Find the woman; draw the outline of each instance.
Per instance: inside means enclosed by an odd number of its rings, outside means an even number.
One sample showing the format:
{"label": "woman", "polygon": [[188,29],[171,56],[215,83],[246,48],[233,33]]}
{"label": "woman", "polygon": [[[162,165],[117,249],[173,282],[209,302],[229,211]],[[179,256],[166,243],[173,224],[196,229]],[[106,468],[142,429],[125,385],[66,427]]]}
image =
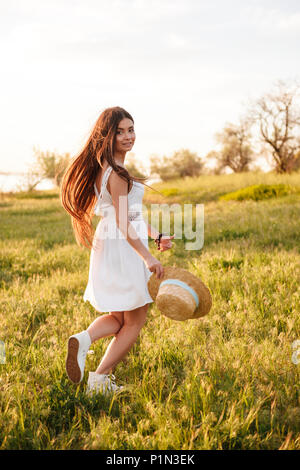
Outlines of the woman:
{"label": "woman", "polygon": [[[91,248],[89,275],[88,283],[83,298],[91,303],[97,311],[110,313],[97,317],[86,330],[69,337],[66,364],[67,374],[72,382],[79,383],[83,379],[86,355],[91,344],[101,338],[114,335],[96,371],[89,373],[87,393],[91,394],[95,391],[116,391],[121,388],[114,383],[115,377],[109,373],[124,358],[135,342],[146,320],[149,303],[153,302],[147,287],[147,283],[152,272],[156,273],[157,278],[162,277],[164,272],[163,266],[148,250],[148,235],[158,241],[158,248],[162,251],[171,248],[173,236],[163,236],[144,221],[141,210],[144,188],[142,181],[147,178],[139,178],[131,176],[124,166],[126,153],[132,149],[135,141],[134,120],[128,112],[118,106],[103,110],[84,148],[65,172],[61,189],[61,200],[63,207],[72,215],[72,223],[77,243]],[[91,220],[93,213],[103,216],[94,233]]]}

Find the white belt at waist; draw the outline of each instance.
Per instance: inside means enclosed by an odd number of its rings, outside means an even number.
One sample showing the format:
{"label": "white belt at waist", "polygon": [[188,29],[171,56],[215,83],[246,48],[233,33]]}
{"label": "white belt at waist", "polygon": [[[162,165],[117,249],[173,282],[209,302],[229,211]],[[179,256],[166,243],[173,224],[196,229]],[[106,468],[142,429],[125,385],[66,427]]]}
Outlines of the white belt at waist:
{"label": "white belt at waist", "polygon": [[[116,216],[114,207],[113,209],[102,209],[99,215],[104,219],[107,220],[107,219],[111,219],[115,220]],[[143,220],[143,214],[141,211],[133,210],[128,210],[128,219],[129,221],[136,220]]]}

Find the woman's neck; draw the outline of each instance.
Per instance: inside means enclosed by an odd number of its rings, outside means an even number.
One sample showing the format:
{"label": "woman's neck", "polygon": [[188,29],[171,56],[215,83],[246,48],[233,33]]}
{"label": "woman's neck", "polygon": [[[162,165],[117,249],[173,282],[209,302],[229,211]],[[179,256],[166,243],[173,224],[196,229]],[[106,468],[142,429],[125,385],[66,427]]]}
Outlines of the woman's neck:
{"label": "woman's neck", "polygon": [[115,163],[124,168],[125,168],[124,163],[125,162],[119,162],[115,160]]}

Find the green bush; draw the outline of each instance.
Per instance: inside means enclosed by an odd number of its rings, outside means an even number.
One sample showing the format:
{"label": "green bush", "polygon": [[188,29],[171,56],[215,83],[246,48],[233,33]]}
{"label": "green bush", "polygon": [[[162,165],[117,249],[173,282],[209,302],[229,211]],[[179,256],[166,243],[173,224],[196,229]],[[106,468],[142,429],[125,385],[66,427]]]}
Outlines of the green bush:
{"label": "green bush", "polygon": [[232,192],[223,195],[219,197],[219,200],[234,200],[241,201],[249,199],[255,200],[255,201],[284,196],[296,192],[300,192],[299,188],[284,184],[275,184],[271,185],[263,184],[254,185]]}
{"label": "green bush", "polygon": [[163,193],[165,197],[177,195],[179,193],[179,189],[177,188],[169,188],[161,190],[161,193]]}

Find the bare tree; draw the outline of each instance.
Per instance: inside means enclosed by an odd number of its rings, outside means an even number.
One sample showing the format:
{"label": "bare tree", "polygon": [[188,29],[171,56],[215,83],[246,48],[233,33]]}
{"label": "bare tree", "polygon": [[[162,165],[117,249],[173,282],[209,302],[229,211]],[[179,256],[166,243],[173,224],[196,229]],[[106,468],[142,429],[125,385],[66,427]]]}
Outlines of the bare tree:
{"label": "bare tree", "polygon": [[35,159],[34,166],[36,173],[40,174],[42,179],[52,179],[57,187],[59,187],[65,170],[70,162],[70,153],[60,154],[54,152],[46,151],[42,151],[34,147]]}
{"label": "bare tree", "polygon": [[34,169],[32,165],[27,165],[28,167],[27,171],[24,173],[22,177],[16,185],[16,190],[19,191],[24,191],[29,192],[33,191],[36,187],[43,179],[43,178],[40,172],[35,168]]}
{"label": "bare tree", "polygon": [[229,167],[236,173],[249,171],[249,166],[253,161],[254,157],[254,153],[251,146],[251,134],[250,130],[251,126],[251,122],[246,118],[241,118],[238,124],[227,123],[222,131],[215,135],[217,141],[221,146],[221,150],[219,151],[210,152],[207,156],[207,158],[215,158],[217,161],[217,173],[220,173],[224,168]]}
{"label": "bare tree", "polygon": [[290,85],[280,80],[275,83],[274,89],[271,92],[264,95],[256,101],[250,105],[249,116],[253,124],[258,126],[260,140],[265,146],[271,150],[272,155],[275,165],[275,170],[279,173],[291,172],[299,167],[300,133],[300,109],[298,100],[300,93],[299,83],[295,82]]}
{"label": "bare tree", "polygon": [[70,162],[70,153],[60,154],[55,152],[45,151],[45,152],[33,146],[34,155],[35,157],[32,163],[28,164],[28,170],[24,175],[22,181],[17,186],[17,190],[33,191],[39,183],[46,179],[53,180],[54,184],[59,187],[64,173]]}

